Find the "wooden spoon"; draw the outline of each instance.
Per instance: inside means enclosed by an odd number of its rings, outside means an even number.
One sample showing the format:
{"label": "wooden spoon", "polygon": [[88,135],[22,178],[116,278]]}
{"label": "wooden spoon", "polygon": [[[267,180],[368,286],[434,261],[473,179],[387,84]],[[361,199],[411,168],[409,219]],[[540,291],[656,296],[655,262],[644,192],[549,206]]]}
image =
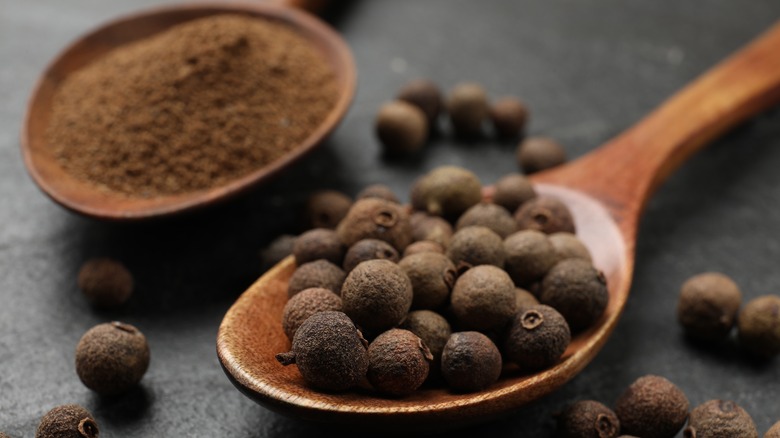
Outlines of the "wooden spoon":
{"label": "wooden spoon", "polygon": [[[120,221],[130,221],[170,215],[209,206],[237,195],[263,182],[301,158],[319,144],[337,125],[346,113],[353,96],[356,84],[356,70],[350,50],[341,37],[325,23],[307,13],[283,4],[320,9],[325,0],[287,0],[276,4],[258,1],[242,3],[219,2],[190,4],[159,8],[115,20],[80,38],[58,55],[46,69],[35,87],[27,109],[21,134],[21,144],[24,161],[29,173],[40,188],[56,202],[73,211],[96,218]],[[183,22],[224,13],[237,13],[285,24],[307,39],[325,57],[335,74],[339,89],[337,102],[322,124],[302,143],[277,160],[240,178],[215,188],[177,195],[147,198],[131,197],[112,191],[102,190],[67,173],[60,165],[46,139],[46,132],[51,115],[52,101],[58,87],[72,73],[118,47],[158,33]]]}
{"label": "wooden spoon", "polygon": [[240,391],[269,408],[306,419],[392,429],[412,429],[439,428],[486,420],[509,412],[558,388],[582,370],[601,348],[614,328],[627,300],[633,271],[635,242],[639,215],[652,191],[684,160],[732,126],[780,100],[780,24],[767,33],[681,91],[638,124],[591,154],[567,165],[531,176],[540,193],[561,198],[573,211],[579,235],[591,250],[596,266],[604,271],[608,279],[610,299],[606,312],[593,328],[577,335],[559,363],[550,369],[531,375],[507,367],[499,382],[484,391],[468,394],[457,394],[444,389],[424,389],[402,399],[385,398],[373,393],[356,391],[342,394],[321,393],[306,387],[295,367],[282,367],[274,358],[274,354],[290,349],[281,327],[281,313],[287,298],[287,283],[296,266],[291,256],[265,274],[242,295],[227,313],[220,327],[217,340],[217,352],[224,370]]}

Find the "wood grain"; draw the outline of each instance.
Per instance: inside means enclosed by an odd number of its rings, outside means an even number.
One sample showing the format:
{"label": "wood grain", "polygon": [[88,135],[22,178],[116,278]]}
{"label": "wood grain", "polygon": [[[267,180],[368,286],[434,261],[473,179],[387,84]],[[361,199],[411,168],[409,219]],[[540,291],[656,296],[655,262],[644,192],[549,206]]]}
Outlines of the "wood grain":
{"label": "wood grain", "polygon": [[[78,39],[53,60],[38,81],[28,105],[21,133],[21,146],[25,164],[29,173],[38,186],[54,201],[71,210],[94,218],[117,221],[135,221],[182,213],[207,207],[222,202],[265,182],[312,151],[338,124],[346,113],[353,96],[356,85],[356,70],[349,47],[336,32],[317,18],[293,8],[258,1],[242,3],[223,2],[194,4],[160,8],[120,18],[101,27]],[[322,53],[333,70],[339,87],[337,103],[323,122],[303,143],[277,160],[240,178],[215,188],[177,195],[148,198],[132,197],[116,192],[104,190],[70,175],[60,166],[45,136],[51,114],[52,99],[59,86],[69,75],[115,48],[155,34],[187,21],[223,13],[239,13],[265,20],[273,20],[289,26],[305,38]]]}

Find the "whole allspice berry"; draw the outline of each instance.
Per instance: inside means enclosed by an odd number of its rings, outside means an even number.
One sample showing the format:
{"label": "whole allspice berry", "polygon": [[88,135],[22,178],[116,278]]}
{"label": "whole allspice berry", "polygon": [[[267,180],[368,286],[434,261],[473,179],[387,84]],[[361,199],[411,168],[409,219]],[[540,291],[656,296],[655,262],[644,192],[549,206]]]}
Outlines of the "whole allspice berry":
{"label": "whole allspice berry", "polygon": [[310,228],[322,228],[335,229],[338,224],[346,215],[352,204],[351,198],[345,194],[341,192],[333,190],[322,190],[312,193],[307,200],[306,204],[304,217],[306,225]]}
{"label": "whole allspice berry", "polygon": [[337,265],[341,265],[343,260],[346,249],[333,229],[315,228],[301,234],[295,241],[293,248],[293,253],[297,265],[301,265],[316,260],[323,259]]}
{"label": "whole allspice berry", "polygon": [[404,257],[397,265],[404,271],[411,281],[413,293],[412,307],[418,309],[433,309],[441,307],[446,303],[457,278],[457,274],[455,266],[449,258],[442,254],[431,252],[425,252]]}
{"label": "whole allspice berry", "polygon": [[418,107],[425,114],[430,130],[435,129],[435,123],[444,105],[442,94],[438,86],[430,80],[424,79],[415,79],[405,84],[398,92],[397,99],[405,101]]}
{"label": "whole allspice berry", "polygon": [[444,247],[440,244],[436,242],[432,241],[423,240],[423,241],[414,242],[405,248],[403,255],[405,257],[415,254],[430,252],[441,254],[445,253]]}
{"label": "whole allspice berry", "polygon": [[78,285],[83,294],[92,305],[101,308],[115,308],[125,303],[132,294],[134,285],[133,276],[125,266],[120,262],[110,258],[97,258],[89,260],[82,265],[78,275]]}
{"label": "whole allspice berry", "polygon": [[674,436],[683,426],[688,416],[689,403],[682,390],[665,378],[653,375],[648,375],[639,378],[627,388],[619,398],[615,406],[615,411],[620,421],[621,433],[634,435],[644,438],[666,438]]}
{"label": "whole allspice berry", "polygon": [[539,196],[526,202],[515,212],[514,216],[518,226],[518,230],[531,229],[540,231],[549,234],[560,232],[576,233],[576,230],[573,217],[570,211],[566,205],[558,199],[547,196]]}
{"label": "whole allspice berry", "polygon": [[512,234],[504,240],[503,245],[506,256],[505,263],[505,269],[516,284],[522,286],[528,286],[544,277],[551,268],[559,261],[559,257],[547,236],[539,231],[531,230],[523,230]]}
{"label": "whole allspice berry", "polygon": [[403,396],[411,393],[421,386],[429,374],[430,363],[433,359],[431,352],[419,337],[410,331],[402,329],[391,329],[377,336],[368,346],[369,365],[367,376],[373,387],[381,392],[396,396]]}
{"label": "whole allspice berry", "polygon": [[474,392],[487,388],[498,380],[502,367],[502,360],[500,352],[493,342],[484,334],[474,331],[452,333],[442,352],[441,365],[441,373],[448,386],[458,392]]}
{"label": "whole allspice berry", "polygon": [[523,308],[540,304],[538,300],[534,294],[525,289],[516,287],[515,290],[516,303],[516,307],[519,311]]}
{"label": "whole allspice berry", "polygon": [[580,258],[588,261],[592,261],[591,255],[588,249],[582,241],[574,234],[567,232],[557,232],[549,235],[550,242],[559,256],[561,260],[569,258]]}
{"label": "whole allspice berry", "polygon": [[347,252],[344,258],[344,271],[348,273],[357,265],[364,261],[378,259],[385,259],[397,263],[400,258],[398,251],[391,245],[384,241],[376,239],[363,239],[352,245]]}
{"label": "whole allspice berry", "polygon": [[383,147],[385,152],[390,155],[399,155],[408,154],[418,151],[424,144],[428,136],[428,121],[423,111],[414,105],[404,101],[396,100],[382,105],[375,120],[375,132]]}
{"label": "whole allspice berry", "polygon": [[567,161],[566,153],[559,143],[549,138],[543,137],[531,137],[521,142],[518,146],[516,154],[518,164],[525,173],[529,174],[548,169],[564,163]]}
{"label": "whole allspice berry", "polygon": [[115,395],[124,393],[139,383],[148,368],[150,359],[150,351],[145,337],[137,328],[132,325],[115,321],[94,326],[83,335],[76,348],[75,358],[76,372],[83,384],[92,390],[102,395]]}
{"label": "whole allspice berry", "polygon": [[555,364],[563,354],[571,341],[571,335],[568,325],[563,317],[554,308],[544,305],[539,305],[523,308],[518,312],[511,325],[503,350],[505,359],[515,363],[526,370],[540,370]]}
{"label": "whole allspice berry", "polygon": [[429,349],[433,357],[433,363],[431,372],[440,372],[440,361],[442,352],[452,332],[449,322],[442,316],[434,311],[426,310],[417,310],[409,313],[399,328],[408,330],[421,338],[423,342]]}
{"label": "whole allspice berry", "polygon": [[283,329],[288,338],[292,341],[295,333],[305,320],[314,314],[324,311],[342,311],[343,309],[341,298],[333,292],[327,289],[321,288],[310,288],[302,291],[289,299],[283,308],[282,323]]}
{"label": "whole allspice berry", "polygon": [[563,315],[573,332],[577,332],[591,326],[604,312],[608,303],[609,295],[606,284],[606,278],[603,273],[592,266],[590,262],[580,259],[566,259],[555,265],[544,278],[539,302],[553,307]]}
{"label": "whole allspice berry", "polygon": [[423,212],[414,212],[410,217],[410,223],[412,230],[412,237],[414,242],[425,241],[430,241],[438,243],[444,248],[448,246],[453,233],[453,229],[451,224],[439,216],[433,216]]}
{"label": "whole allspice berry", "polygon": [[780,421],[779,421],[773,425],[766,433],[763,438],[780,438]]}
{"label": "whole allspice berry", "polygon": [[494,185],[494,192],[492,200],[494,203],[502,206],[511,212],[515,212],[523,203],[537,196],[535,189],[528,178],[521,174],[517,173],[507,175],[498,180]]}
{"label": "whole allspice berry", "polygon": [[315,287],[321,287],[332,291],[337,294],[341,294],[341,290],[346,274],[340,267],[326,260],[321,259],[298,266],[288,281],[288,297],[292,297],[303,290]]}
{"label": "whole allspice berry", "polygon": [[474,266],[487,264],[502,267],[504,264],[506,257],[505,249],[501,237],[487,227],[479,226],[468,226],[459,230],[454,233],[447,250],[446,254],[459,269],[463,266]]}
{"label": "whole allspice berry", "polygon": [[456,282],[451,295],[451,309],[459,324],[466,329],[484,331],[503,328],[511,321],[516,312],[516,302],[514,285],[508,274],[500,268],[490,265],[480,265],[472,268],[461,275]]}
{"label": "whole allspice berry", "polygon": [[261,253],[261,261],[263,269],[265,270],[269,269],[284,259],[292,254],[295,241],[297,237],[292,235],[284,234],[274,239]]}
{"label": "whole allspice berry", "polygon": [[99,430],[97,422],[89,411],[83,407],[75,404],[69,404],[56,407],[52,409],[43,416],[36,430],[35,438],[95,438],[99,437]]}
{"label": "whole allspice berry", "polygon": [[499,137],[510,138],[514,138],[520,136],[524,131],[528,117],[528,109],[520,100],[514,97],[505,97],[498,100],[491,105],[489,109],[489,115],[496,133]]}
{"label": "whole allspice berry", "polygon": [[758,433],[754,421],[748,413],[734,402],[721,400],[710,400],[694,408],[690,413],[687,426],[683,432],[683,438],[758,438]]}
{"label": "whole allspice berry", "polygon": [[360,240],[370,238],[378,239],[386,242],[393,246],[396,250],[401,251],[411,242],[412,238],[408,214],[404,207],[394,202],[376,198],[364,198],[355,202],[347,214],[335,230],[344,245],[351,246]]}
{"label": "whole allspice berry", "polygon": [[482,202],[471,207],[462,214],[456,223],[456,231],[465,227],[472,226],[483,226],[489,228],[503,239],[513,233],[517,230],[516,222],[509,211],[500,205],[484,202]]}
{"label": "whole allspice berry", "polygon": [[410,196],[412,205],[415,210],[424,211],[432,215],[440,216],[450,219],[456,219],[465,211],[472,206],[480,202],[482,198],[482,189],[480,181],[474,173],[461,167],[451,166],[441,166],[432,170],[417,180],[413,185]]}
{"label": "whole allspice berry", "polygon": [[373,198],[377,198],[386,200],[391,202],[400,203],[399,199],[390,187],[386,185],[382,184],[373,184],[368,186],[363,189],[357,194],[356,199]]}
{"label": "whole allspice berry", "polygon": [[412,285],[410,280],[401,267],[388,260],[377,259],[363,262],[356,266],[349,274],[343,284],[341,295],[343,301],[344,311],[357,324],[362,328],[373,333],[380,333],[401,323],[411,307],[413,296]]}
{"label": "whole allspice berry", "polygon": [[774,295],[764,295],[756,298],[748,302],[741,310],[738,317],[738,339],[741,346],[754,355],[764,358],[770,358],[780,353],[780,296]]}
{"label": "whole allspice berry", "polygon": [[483,87],[476,83],[468,82],[459,84],[451,91],[447,101],[447,110],[454,130],[456,135],[467,138],[480,136],[482,133],[483,124],[487,118],[489,109],[487,95]]}
{"label": "whole allspice berry", "polygon": [[711,341],[725,339],[735,324],[742,298],[742,294],[737,285],[728,277],[720,273],[709,272],[696,275],[688,279],[681,287],[677,308],[677,319],[687,334],[695,338]]}
{"label": "whole allspice berry", "polygon": [[566,407],[557,417],[558,438],[617,438],[620,431],[620,423],[616,414],[610,408],[599,402],[591,400],[581,400]]}
{"label": "whole allspice berry", "polygon": [[305,382],[315,388],[331,391],[343,391],[356,386],[362,382],[368,369],[367,342],[350,318],[342,312],[333,311],[317,312],[303,322],[293,338],[291,351],[277,354],[276,359],[284,366],[296,364]]}

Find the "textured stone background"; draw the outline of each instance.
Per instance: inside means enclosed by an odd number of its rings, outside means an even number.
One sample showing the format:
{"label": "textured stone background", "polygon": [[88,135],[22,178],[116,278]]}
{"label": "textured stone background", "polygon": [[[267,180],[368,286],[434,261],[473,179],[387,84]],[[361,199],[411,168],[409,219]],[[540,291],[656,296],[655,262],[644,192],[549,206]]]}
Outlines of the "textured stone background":
{"label": "textured stone background", "polygon": [[[371,131],[375,110],[408,79],[426,75],[448,89],[461,80],[481,81],[493,95],[520,95],[532,109],[530,132],[560,138],[572,158],[582,155],[640,119],[665,98],[770,25],[780,14],[777,0],[655,0],[493,0],[361,1],[340,6],[329,18],[352,45],[360,76],[357,95],[349,115],[327,144],[287,174],[250,195],[215,210],[162,223],[129,225],[100,223],[68,213],[42,195],[24,172],[18,148],[18,134],[26,101],[36,77],[53,56],[78,35],[111,18],[165,1],[0,0],[0,343],[0,428],[16,437],[31,437],[41,415],[56,404],[81,402],[95,413],[106,437],[211,437],[326,436],[329,432],[271,412],[240,395],[223,375],[214,352],[217,326],[232,301],[261,273],[256,252],[278,232],[292,232],[302,200],[312,190],[328,186],[354,194],[366,184],[383,181],[405,196],[416,175],[444,163],[466,165],[488,183],[515,169],[512,144],[463,144],[443,137],[414,161],[385,162]],[[673,316],[678,287],[690,274],[718,269],[734,277],[747,297],[780,292],[778,223],[780,219],[780,113],[774,110],[735,130],[688,162],[659,191],[647,208],[639,235],[637,265],[632,294],[617,330],[593,364],[560,391],[506,419],[463,431],[463,435],[547,437],[553,435],[552,413],[574,399],[593,398],[611,404],[627,384],[647,372],[666,376],[684,389],[694,405],[715,397],[735,400],[752,414],[762,433],[780,417],[777,399],[778,361],[758,364],[747,359],[733,346],[706,350],[685,343]],[[102,400],[82,386],[74,372],[73,352],[78,339],[92,324],[118,318],[141,327],[151,342],[152,363],[140,389],[119,400]],[[124,260],[137,276],[137,293],[122,313],[97,313],[88,307],[75,287],[75,274],[85,258],[106,255]]]}

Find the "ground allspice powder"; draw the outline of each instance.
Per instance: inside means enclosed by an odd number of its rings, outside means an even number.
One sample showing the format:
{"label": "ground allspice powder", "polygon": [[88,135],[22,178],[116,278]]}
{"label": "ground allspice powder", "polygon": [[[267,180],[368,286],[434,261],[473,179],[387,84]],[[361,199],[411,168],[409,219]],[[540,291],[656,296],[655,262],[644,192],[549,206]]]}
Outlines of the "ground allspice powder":
{"label": "ground allspice powder", "polygon": [[133,197],[151,197],[184,193],[214,187],[247,174],[275,160],[304,140],[321,124],[337,100],[338,90],[333,72],[322,55],[303,37],[286,25],[239,15],[221,15],[187,22],[156,35],[118,48],[73,74],[61,85],[54,99],[47,139],[63,168],[72,175],[109,191],[121,192]]}

